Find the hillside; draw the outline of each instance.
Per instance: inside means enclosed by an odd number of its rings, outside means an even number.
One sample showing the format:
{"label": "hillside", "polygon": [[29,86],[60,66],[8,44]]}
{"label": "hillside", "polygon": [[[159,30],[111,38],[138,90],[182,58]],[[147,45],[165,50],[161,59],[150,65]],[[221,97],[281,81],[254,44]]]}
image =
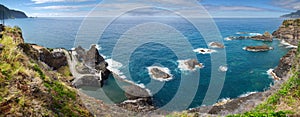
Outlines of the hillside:
{"label": "hillside", "polygon": [[280,16],[280,17],[285,18],[300,18],[300,10],[296,10],[298,11],[294,12]]}
{"label": "hillside", "polygon": [[[28,17],[24,12],[15,10],[12,10],[3,5],[0,4],[0,18],[3,19],[3,15],[4,17],[4,19],[8,19],[21,18],[28,18]],[[4,12],[4,15],[3,14]]]}
{"label": "hillside", "polygon": [[22,32],[20,28],[16,27],[12,28],[8,27],[5,27],[3,32],[0,33],[4,34],[0,40],[0,115],[3,116],[91,116],[91,114],[84,106],[76,92],[76,90],[69,86],[69,84],[66,79],[68,74],[65,75],[60,73],[55,72],[51,70],[44,64],[33,59],[29,57],[23,52],[19,45],[24,43],[22,36]]}

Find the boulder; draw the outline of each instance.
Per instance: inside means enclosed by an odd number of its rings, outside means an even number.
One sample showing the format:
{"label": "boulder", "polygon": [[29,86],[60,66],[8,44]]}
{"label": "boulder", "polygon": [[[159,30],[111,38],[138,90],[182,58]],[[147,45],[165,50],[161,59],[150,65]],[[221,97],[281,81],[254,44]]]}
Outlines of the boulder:
{"label": "boulder", "polygon": [[67,63],[67,59],[64,53],[65,52],[51,52],[48,50],[44,48],[40,50],[40,60],[46,63],[49,67],[53,68],[53,70],[56,70],[63,66],[65,66],[69,63]]}

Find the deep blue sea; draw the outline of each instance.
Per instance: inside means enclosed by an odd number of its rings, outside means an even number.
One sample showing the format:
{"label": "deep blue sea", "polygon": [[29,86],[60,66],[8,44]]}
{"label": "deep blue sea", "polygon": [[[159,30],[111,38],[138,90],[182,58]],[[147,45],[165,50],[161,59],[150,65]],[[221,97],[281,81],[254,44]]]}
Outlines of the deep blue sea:
{"label": "deep blue sea", "polygon": [[[129,64],[125,64],[123,60],[114,60],[124,64],[114,68],[121,71],[126,78],[130,76],[132,81],[138,84],[144,84],[150,91],[153,95],[154,103],[156,106],[161,107],[170,102],[180,87],[185,87],[181,85],[181,80],[195,81],[199,81],[199,85],[196,93],[189,107],[194,107],[201,106],[209,85],[212,67],[210,54],[204,54],[194,53],[198,60],[206,66],[200,70],[200,77],[192,77],[198,75],[189,75],[190,77],[186,79],[181,78],[181,74],[194,74],[190,72],[181,71],[178,67],[178,58],[173,50],[169,47],[159,43],[151,42],[139,46],[131,53],[126,53],[121,51],[116,54],[121,58],[126,55],[130,54]],[[280,45],[280,41],[276,40],[272,42],[266,42],[250,40],[223,40],[226,47],[226,57],[228,70],[226,74],[224,85],[221,93],[218,99],[231,98],[235,98],[250,92],[259,92],[267,89],[274,82],[267,73],[268,70],[277,66],[281,57],[286,54],[289,49]],[[160,31],[164,28],[154,25],[149,25],[149,30],[146,28],[140,28],[132,29],[136,33],[126,32],[131,27],[148,22],[156,22],[170,26],[179,31],[190,43],[192,48],[185,47],[180,45],[170,45],[183,50],[180,52],[193,52],[193,49],[209,47],[203,38],[190,23],[182,19],[170,18],[125,18],[115,21],[110,25],[102,36],[97,39],[97,44],[101,47],[99,50],[102,55],[106,56],[106,59],[111,59],[112,55],[111,53],[119,39],[125,38],[133,40],[124,44],[130,47],[140,39],[147,38],[161,38],[173,42],[175,37],[167,37],[165,31]],[[12,26],[17,25],[22,28],[24,37],[26,42],[38,44],[50,48],[57,48],[61,47],[69,49],[73,48],[77,32],[82,22],[83,18],[34,18],[30,19],[17,19],[7,20],[6,23]],[[230,36],[251,35],[258,33],[262,34],[266,31],[273,32],[279,27],[283,20],[278,18],[254,18],[244,19],[240,18],[234,19],[226,18],[214,19],[223,39]],[[163,66],[168,68],[173,76],[172,80],[163,82],[154,80],[150,77],[147,68],[153,64]],[[106,95],[110,95],[115,103],[126,99],[121,95],[125,92],[117,93],[112,93],[117,88],[112,78],[106,82],[107,87],[104,88]],[[241,49],[246,46],[259,45],[266,44],[275,48],[267,52],[248,52]],[[101,93],[97,93],[98,89],[94,90],[83,89],[83,91],[97,98],[102,99]],[[152,35],[144,36],[145,32],[150,32],[156,29]],[[83,36],[90,37],[88,30]],[[182,99],[190,96],[188,95],[182,95]],[[217,52],[211,54],[218,54],[219,49],[215,49]],[[248,32],[243,35],[238,32]],[[129,68],[128,72],[124,68]],[[147,85],[149,84],[158,84],[156,85]],[[188,92],[190,89],[184,89]]]}

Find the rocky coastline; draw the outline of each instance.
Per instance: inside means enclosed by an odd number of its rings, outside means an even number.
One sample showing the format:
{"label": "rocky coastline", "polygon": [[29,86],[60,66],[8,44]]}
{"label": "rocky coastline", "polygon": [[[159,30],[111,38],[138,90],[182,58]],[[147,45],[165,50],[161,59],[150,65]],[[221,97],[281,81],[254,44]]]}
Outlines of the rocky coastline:
{"label": "rocky coastline", "polygon": [[300,19],[288,19],[290,20],[285,20],[281,25],[278,30],[275,31],[271,34],[276,38],[277,38],[281,40],[283,40],[288,43],[295,46],[299,46],[298,45],[300,38]]}

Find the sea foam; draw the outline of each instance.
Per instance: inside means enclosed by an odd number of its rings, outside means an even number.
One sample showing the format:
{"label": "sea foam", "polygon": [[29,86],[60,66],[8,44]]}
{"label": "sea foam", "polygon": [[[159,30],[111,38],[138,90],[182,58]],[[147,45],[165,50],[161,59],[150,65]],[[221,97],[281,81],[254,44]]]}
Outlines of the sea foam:
{"label": "sea foam", "polygon": [[199,65],[195,66],[195,68],[191,70],[190,68],[189,70],[189,66],[185,63],[191,59],[187,59],[189,60],[180,60],[176,61],[178,62],[178,68],[182,71],[195,71],[198,67],[199,69],[204,68],[204,67],[203,63],[199,63],[203,66],[197,66]]}
{"label": "sea foam", "polygon": [[121,78],[125,79],[126,77],[123,72],[122,73],[119,69],[124,65],[122,63],[115,61],[112,59],[107,59],[106,61],[108,64],[107,70],[108,69],[117,75]]}
{"label": "sea foam", "polygon": [[216,50],[204,48],[196,48],[198,49],[194,49],[193,51],[201,54],[210,54],[218,51],[216,51]]}

